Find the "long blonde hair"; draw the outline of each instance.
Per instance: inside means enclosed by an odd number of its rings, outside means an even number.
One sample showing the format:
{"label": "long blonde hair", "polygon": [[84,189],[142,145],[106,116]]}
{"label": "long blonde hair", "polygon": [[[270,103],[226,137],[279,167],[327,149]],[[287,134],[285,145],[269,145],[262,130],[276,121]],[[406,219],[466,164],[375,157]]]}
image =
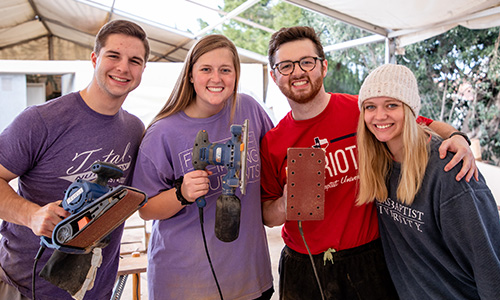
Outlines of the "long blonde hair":
{"label": "long blonde hair", "polygon": [[158,121],[185,109],[196,99],[196,92],[193,84],[190,80],[192,73],[193,65],[197,62],[200,57],[208,52],[221,48],[226,48],[231,51],[236,77],[232,100],[231,119],[232,120],[235,111],[240,73],[240,62],[236,47],[227,37],[219,34],[212,34],[201,38],[190,50],[187,55],[182,69],[171,94],[163,107],[150,124],[148,128],[153,124]]}
{"label": "long blonde hair", "polygon": [[[365,110],[362,105],[357,131],[357,138],[359,165],[359,190],[357,200],[358,205],[369,203],[375,200],[383,202],[388,198],[387,182],[392,162],[392,156],[385,143],[378,141],[374,135],[368,130],[364,121]],[[408,205],[412,203],[421,186],[429,158],[430,151],[428,141],[430,131],[417,123],[411,108],[404,104],[404,123],[402,135],[403,139],[403,160],[401,163],[401,172],[398,185],[397,194],[398,200]]]}

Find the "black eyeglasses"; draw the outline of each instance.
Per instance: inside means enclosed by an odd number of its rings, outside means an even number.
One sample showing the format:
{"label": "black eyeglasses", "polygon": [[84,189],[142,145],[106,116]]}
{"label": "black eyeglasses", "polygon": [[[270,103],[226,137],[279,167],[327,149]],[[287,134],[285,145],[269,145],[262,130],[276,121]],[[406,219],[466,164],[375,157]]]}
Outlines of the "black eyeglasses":
{"label": "black eyeglasses", "polygon": [[281,74],[286,76],[292,74],[294,71],[295,65],[297,62],[300,68],[300,69],[304,71],[305,72],[309,72],[313,70],[315,68],[317,60],[323,61],[325,59],[318,57],[307,56],[297,61],[291,61],[289,60],[280,62],[275,64],[272,68],[272,70],[277,69]]}

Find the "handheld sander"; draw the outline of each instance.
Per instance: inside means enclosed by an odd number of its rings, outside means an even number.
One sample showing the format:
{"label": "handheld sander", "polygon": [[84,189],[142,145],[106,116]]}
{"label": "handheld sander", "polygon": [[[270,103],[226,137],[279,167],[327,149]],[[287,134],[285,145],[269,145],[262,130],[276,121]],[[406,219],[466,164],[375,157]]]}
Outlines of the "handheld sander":
{"label": "handheld sander", "polygon": [[114,188],[106,184],[109,180],[123,177],[123,171],[113,164],[102,162],[96,162],[91,167],[92,172],[97,175],[97,179],[93,182],[79,179],[72,183],[66,191],[61,207],[72,214],[56,225],[53,231],[52,238],[42,237],[41,242],[42,246],[59,250],[68,253],[82,254],[87,253],[104,239],[110,233],[147,202],[147,197],[143,191],[126,186],[120,185]]}
{"label": "handheld sander", "polygon": [[109,242],[111,232],[125,222],[133,213],[146,204],[147,198],[145,193],[137,189],[121,185],[114,187],[108,185],[108,180],[123,177],[123,172],[120,168],[113,164],[102,162],[96,162],[91,167],[92,172],[98,176],[93,182],[79,179],[72,183],[65,192],[61,205],[66,210],[72,214],[68,217],[62,220],[54,227],[52,238],[41,236],[41,247],[35,258],[35,263],[33,269],[32,296],[35,300],[35,274],[37,261],[42,255],[46,247],[55,250],[39,274],[41,277],[71,294],[74,299],[82,299],[88,289],[92,288],[97,270],[102,260],[101,248],[105,247]]}
{"label": "handheld sander", "polygon": [[[240,199],[235,194],[235,190],[239,186],[242,194],[246,194],[246,185],[247,181],[246,174],[247,158],[248,136],[248,118],[243,125],[238,125],[234,124],[230,126],[231,139],[224,143],[210,143],[208,137],[208,133],[204,130],[200,130],[196,137],[193,149],[192,160],[193,166],[195,170],[203,170],[209,165],[218,165],[223,166],[227,169],[227,173],[222,180],[222,194],[217,198],[216,209],[215,234],[218,239],[224,242],[232,242],[238,238],[240,221],[241,205]],[[204,207],[206,204],[204,197],[201,197],[196,200],[198,207]]]}

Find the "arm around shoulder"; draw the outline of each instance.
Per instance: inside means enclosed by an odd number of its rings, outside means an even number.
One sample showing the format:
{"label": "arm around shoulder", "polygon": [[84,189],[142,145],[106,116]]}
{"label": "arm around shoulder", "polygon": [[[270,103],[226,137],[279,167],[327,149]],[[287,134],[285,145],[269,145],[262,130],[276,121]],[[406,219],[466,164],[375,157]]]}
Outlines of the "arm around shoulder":
{"label": "arm around shoulder", "polygon": [[452,133],[457,131],[454,127],[444,122],[438,121],[433,121],[427,126],[430,128],[434,131],[444,139],[447,139]]}
{"label": "arm around shoulder", "polygon": [[445,158],[447,151],[454,152],[455,154],[451,161],[446,165],[444,170],[447,172],[457,165],[461,161],[463,161],[462,168],[455,178],[458,181],[465,177],[466,181],[470,181],[473,176],[478,181],[478,170],[475,161],[474,155],[470,147],[470,142],[467,135],[460,133],[452,126],[443,122],[435,121],[428,126],[433,130],[444,139],[444,140],[439,149],[440,157]]}

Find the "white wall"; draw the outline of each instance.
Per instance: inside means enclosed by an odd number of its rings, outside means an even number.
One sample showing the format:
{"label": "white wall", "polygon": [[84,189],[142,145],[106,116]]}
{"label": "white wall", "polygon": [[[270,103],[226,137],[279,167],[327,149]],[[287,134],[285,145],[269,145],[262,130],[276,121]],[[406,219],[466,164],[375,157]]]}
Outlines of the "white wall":
{"label": "white wall", "polygon": [[26,76],[20,74],[6,73],[0,73],[0,133],[9,124],[10,124],[17,114],[18,115],[26,106],[27,91],[26,88]]}
{"label": "white wall", "polygon": [[28,106],[40,104],[45,102],[46,96],[46,87],[45,83],[27,83],[26,93],[26,106]]}
{"label": "white wall", "polygon": [[500,211],[500,185],[497,184],[498,180],[500,176],[500,167],[495,166],[488,164],[482,162],[476,161],[476,163],[480,171],[484,177],[486,182],[494,197],[498,205]]}

